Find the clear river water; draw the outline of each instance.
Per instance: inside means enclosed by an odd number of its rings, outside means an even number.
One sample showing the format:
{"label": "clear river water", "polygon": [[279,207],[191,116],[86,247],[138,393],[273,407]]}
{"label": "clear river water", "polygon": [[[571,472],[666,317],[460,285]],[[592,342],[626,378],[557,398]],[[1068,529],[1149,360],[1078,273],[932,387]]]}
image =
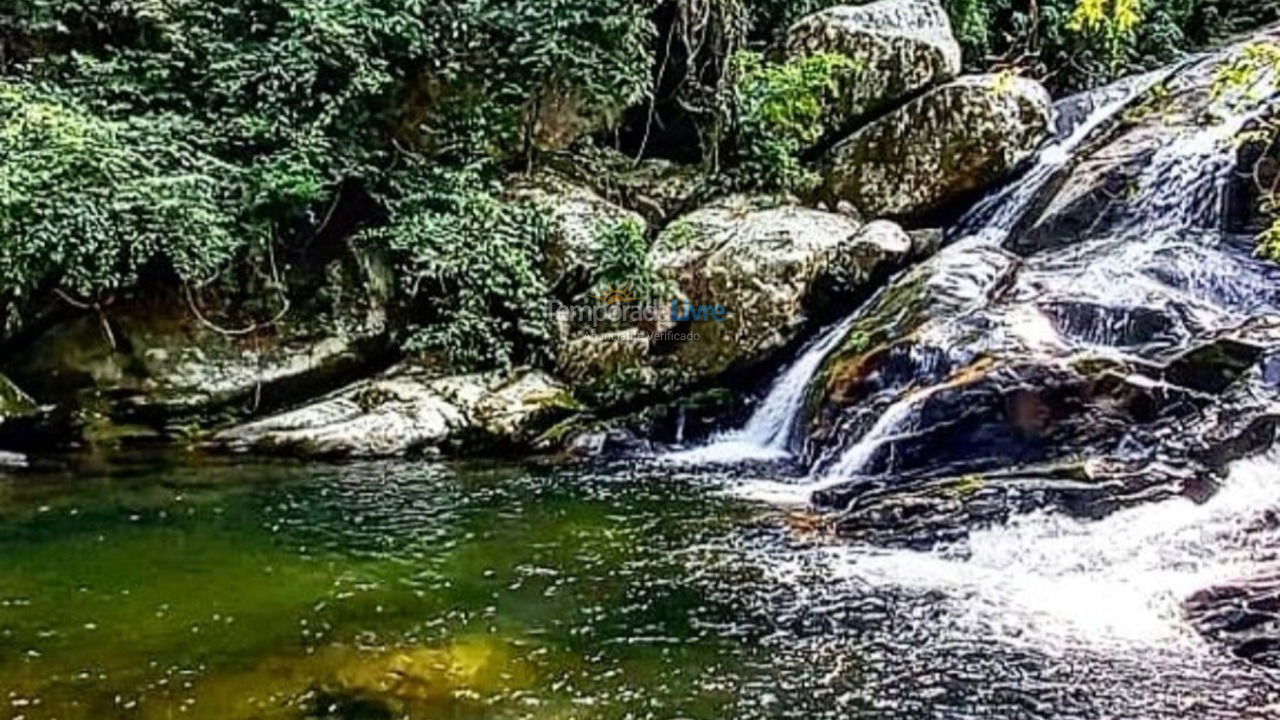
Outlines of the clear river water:
{"label": "clear river water", "polygon": [[1277,680],[1200,639],[1177,617],[1177,596],[1253,560],[1249,530],[1280,506],[1275,465],[1267,459],[1241,462],[1223,492],[1202,506],[1179,499],[1130,510],[1093,524],[1040,515],[974,535],[966,555],[866,549],[830,538],[814,518],[743,497],[754,478],[631,465],[594,470],[544,466],[409,464],[174,464],[150,461],[0,479],[0,718],[105,718],[674,718],[1277,717]]}

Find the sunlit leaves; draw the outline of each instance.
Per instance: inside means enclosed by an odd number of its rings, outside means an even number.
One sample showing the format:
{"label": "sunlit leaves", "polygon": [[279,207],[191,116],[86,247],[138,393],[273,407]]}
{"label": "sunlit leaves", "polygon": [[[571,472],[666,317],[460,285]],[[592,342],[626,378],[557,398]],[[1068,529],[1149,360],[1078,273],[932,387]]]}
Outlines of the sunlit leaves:
{"label": "sunlit leaves", "polygon": [[809,189],[817,178],[801,164],[799,154],[821,138],[825,128],[824,121],[836,101],[840,80],[857,72],[857,64],[843,55],[823,53],[793,59],[782,64],[765,64],[754,54],[742,53],[735,59],[737,77],[735,96],[739,128],[740,174],[747,184],[764,189],[797,190]]}

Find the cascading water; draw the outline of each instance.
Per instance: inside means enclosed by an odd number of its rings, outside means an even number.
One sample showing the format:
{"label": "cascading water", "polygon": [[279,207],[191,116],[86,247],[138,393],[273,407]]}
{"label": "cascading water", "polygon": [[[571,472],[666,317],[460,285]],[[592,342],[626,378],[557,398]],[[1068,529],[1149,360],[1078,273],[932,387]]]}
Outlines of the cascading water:
{"label": "cascading water", "polygon": [[[747,461],[776,460],[789,457],[792,435],[803,413],[804,395],[816,371],[843,339],[858,317],[856,311],[841,322],[821,332],[777,378],[758,407],[742,427],[718,434],[702,447],[672,453],[664,457],[666,461],[693,464],[729,464]],[[981,217],[982,227],[971,234],[970,244],[996,245],[1006,237],[1051,179],[1067,165],[1073,152],[1100,127],[1130,104],[1134,98],[1151,86],[1163,74],[1153,73],[1125,83],[1121,88],[1102,91],[1104,100],[1062,138],[1043,149],[1025,176],[980,203],[959,226],[976,223]],[[774,501],[794,503],[799,496],[825,487],[825,483],[812,486],[767,483],[756,485],[751,492]],[[859,453],[872,447],[893,429],[891,420],[899,415],[888,414],[860,445]],[[854,457],[837,464],[843,472],[855,468]],[[893,407],[908,409],[905,401]]]}
{"label": "cascading water", "polygon": [[1120,82],[1115,86],[1097,90],[1098,101],[1093,110],[1060,137],[1041,150],[1032,166],[1018,180],[983,199],[958,222],[952,235],[958,237],[980,236],[992,243],[1003,242],[1025,215],[1032,204],[1052,180],[1070,164],[1074,152],[1100,129],[1168,74],[1158,71]]}
{"label": "cascading water", "polygon": [[[937,591],[965,599],[954,622],[978,626],[992,637],[1045,648],[1048,643],[1106,643],[1136,648],[1162,647],[1203,653],[1208,649],[1181,617],[1181,601],[1198,590],[1242,577],[1280,546],[1280,537],[1267,519],[1280,509],[1280,458],[1274,454],[1236,462],[1219,492],[1203,505],[1182,497],[1127,509],[1098,521],[1080,521],[1056,514],[1034,513],[993,528],[974,530],[963,548],[934,551],[878,550],[849,546],[820,550],[831,577],[881,586]],[[1257,533],[1259,526],[1273,529]]]}
{"label": "cascading water", "polygon": [[[1244,283],[1259,273],[1235,272],[1236,256],[1202,249],[1220,241],[1205,235],[1225,226],[1226,199],[1238,159],[1234,141],[1249,124],[1271,108],[1276,90],[1274,78],[1267,73],[1247,91],[1216,98],[1212,123],[1187,130],[1154,152],[1133,182],[1133,190],[1098,217],[1093,238],[1021,261],[1017,279],[1006,293],[1006,304],[985,307],[984,331],[989,338],[1012,337],[1016,355],[1065,355],[1078,350],[1119,359],[1128,359],[1127,337],[1135,335],[1154,348],[1185,340],[1194,333],[1239,324],[1244,314],[1222,286],[1221,277],[1237,277]],[[986,223],[966,237],[977,243],[1003,243],[1054,175],[1064,170],[1073,152],[1105,121],[1132,103],[1129,96],[1105,104],[1064,139],[1044,150],[1035,166],[1015,184],[992,196],[990,204],[973,212]],[[893,469],[892,463],[873,463],[882,447],[915,431],[919,405],[945,386],[945,381],[928,389],[913,388],[891,402],[869,431],[834,458],[821,458],[808,491],[826,489],[840,479]],[[1165,337],[1152,342],[1133,321],[1135,314],[1149,318],[1172,296],[1178,299],[1180,325],[1163,330]],[[1058,302],[1073,308],[1072,314],[1053,322],[1044,312]],[[1080,302],[1086,299],[1100,310],[1081,322]],[[1140,93],[1155,81],[1151,77],[1133,87]],[[1018,331],[1033,326],[1039,330],[1029,334]],[[942,252],[963,251],[954,244]],[[1248,311],[1261,311],[1255,300]]]}
{"label": "cascading water", "polygon": [[805,392],[811,378],[821,364],[845,336],[854,320],[852,316],[823,331],[801,351],[794,363],[785,369],[772,384],[768,393],[743,427],[718,434],[707,444],[701,447],[668,455],[665,459],[671,462],[698,464],[725,464],[753,460],[765,461],[782,459],[790,456],[790,441],[802,414]]}
{"label": "cascading water", "polygon": [[[1112,97],[1043,152],[1026,174],[982,203],[954,228],[940,254],[904,274],[845,322],[850,329],[877,334],[875,348],[847,353],[824,335],[822,358],[806,357],[782,375],[799,398],[823,372],[808,444],[810,474],[802,482],[732,478],[731,494],[763,502],[839,510],[824,516],[844,542],[812,542],[810,517],[799,518],[800,546],[767,565],[780,596],[802,598],[778,626],[819,626],[833,615],[860,630],[863,615],[885,618],[889,628],[846,654],[857,658],[864,685],[839,696],[854,717],[1037,717],[1280,717],[1280,690],[1258,683],[1262,662],[1233,645],[1229,653],[1195,613],[1201,598],[1280,576],[1280,451],[1233,462],[1223,481],[1219,462],[1256,453],[1275,438],[1265,422],[1249,445],[1209,464],[1197,449],[1243,441],[1231,417],[1274,419],[1280,412],[1280,334],[1246,329],[1280,319],[1280,270],[1253,257],[1250,240],[1225,232],[1238,137],[1277,97],[1273,86],[1249,102],[1194,97],[1215,66],[1193,65],[1202,74],[1170,92],[1214,109],[1180,125],[1134,115],[1104,134],[1098,131],[1159,80],[1147,77],[1123,97]],[[1206,348],[1217,353],[1234,343],[1259,349],[1222,388],[1204,390],[1201,377],[1177,376],[1175,363]],[[1280,656],[1274,613],[1261,633],[1239,630],[1239,617],[1269,613],[1235,600],[1210,609],[1249,641],[1269,641],[1268,663]],[[932,715],[913,702],[927,687]],[[956,690],[981,676],[980,691]]]}

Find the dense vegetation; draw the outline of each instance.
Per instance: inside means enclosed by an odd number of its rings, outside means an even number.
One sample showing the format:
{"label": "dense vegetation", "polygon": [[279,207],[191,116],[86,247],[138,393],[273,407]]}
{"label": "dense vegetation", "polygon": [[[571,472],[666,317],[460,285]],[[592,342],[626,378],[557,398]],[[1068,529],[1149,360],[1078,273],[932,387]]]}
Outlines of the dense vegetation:
{"label": "dense vegetation", "polygon": [[[540,154],[586,132],[607,133],[630,111],[654,110],[663,88],[671,85],[699,140],[698,154],[726,183],[793,190],[810,182],[796,156],[816,135],[834,74],[857,69],[828,56],[782,66],[766,64],[759,52],[794,19],[829,0],[0,0],[0,327],[14,327],[33,298],[56,293],[69,302],[92,305],[145,279],[193,288],[228,280],[227,267],[251,263],[303,257],[306,249],[333,243],[384,250],[394,257],[410,349],[441,351],[461,364],[494,365],[538,359],[549,329],[538,266],[547,220],[537,208],[516,206],[502,198],[501,176],[536,165]],[[1066,90],[1169,59],[1180,49],[1276,13],[1251,0],[948,0],[972,66],[1017,66]],[[610,229],[603,238],[620,258],[635,257],[636,229]]]}

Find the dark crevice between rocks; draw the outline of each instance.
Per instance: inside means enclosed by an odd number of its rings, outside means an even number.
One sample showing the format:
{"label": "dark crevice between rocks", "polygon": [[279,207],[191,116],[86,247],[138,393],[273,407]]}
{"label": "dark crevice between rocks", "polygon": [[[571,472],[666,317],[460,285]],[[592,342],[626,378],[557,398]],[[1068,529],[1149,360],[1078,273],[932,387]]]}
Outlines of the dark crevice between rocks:
{"label": "dark crevice between rocks", "polygon": [[658,158],[688,164],[701,163],[708,153],[704,143],[715,118],[690,109],[688,95],[694,86],[715,87],[729,58],[715,56],[717,44],[712,41],[703,46],[697,56],[692,57],[679,36],[679,6],[674,0],[656,2],[653,18],[656,29],[651,55],[654,59],[652,70],[653,84],[652,99],[628,110],[610,136],[598,138],[605,143],[611,143],[620,151],[633,158],[642,159]]}

